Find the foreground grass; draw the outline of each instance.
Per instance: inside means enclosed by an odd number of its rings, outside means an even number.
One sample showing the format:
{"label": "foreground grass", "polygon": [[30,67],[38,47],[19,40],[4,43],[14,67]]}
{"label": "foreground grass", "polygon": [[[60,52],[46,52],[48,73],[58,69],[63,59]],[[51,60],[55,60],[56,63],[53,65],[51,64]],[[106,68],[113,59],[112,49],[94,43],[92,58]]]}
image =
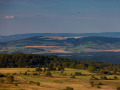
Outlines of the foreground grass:
{"label": "foreground grass", "polygon": [[[47,77],[43,76],[46,74],[43,72],[42,71],[40,75],[33,75],[33,73],[37,73],[39,72],[35,72],[35,68],[0,68],[0,73],[4,73],[5,74],[9,73],[11,74],[16,73],[18,74],[14,75],[15,79],[15,82],[12,84],[6,84],[0,83],[0,90],[63,90],[67,87],[71,87],[75,89],[73,90],[99,90],[97,89],[104,90],[116,90],[116,86],[117,87],[120,85],[120,76],[117,75],[117,76],[119,79],[117,80],[93,80],[95,84],[99,84],[97,83],[101,82],[104,84],[100,86],[102,87],[101,88],[97,88],[95,85],[95,87],[91,87],[89,81],[90,83],[90,78],[92,73],[90,73],[86,70],[82,70],[74,69],[65,68],[65,71],[62,73],[66,73],[66,75],[60,74],[60,71],[53,71],[51,72],[53,76],[54,77]],[[72,73],[72,75],[76,72],[80,72],[83,74],[79,76],[77,76],[74,78],[70,78]],[[33,83],[31,84],[30,85],[29,81],[38,82],[40,82],[40,86],[39,86]],[[113,75],[107,75],[108,78],[112,78],[115,76]],[[22,73],[26,72],[27,71],[29,75],[20,74],[20,72]],[[93,75],[99,79],[100,77],[101,76],[95,74]],[[16,86],[13,84],[17,83],[18,85]]]}

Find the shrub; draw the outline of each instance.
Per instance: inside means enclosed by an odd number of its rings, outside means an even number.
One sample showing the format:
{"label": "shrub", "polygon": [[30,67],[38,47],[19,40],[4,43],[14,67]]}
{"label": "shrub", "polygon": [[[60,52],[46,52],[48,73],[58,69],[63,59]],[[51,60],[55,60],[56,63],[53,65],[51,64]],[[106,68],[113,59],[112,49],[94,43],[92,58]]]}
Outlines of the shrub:
{"label": "shrub", "polygon": [[68,74],[64,73],[63,75],[66,76]]}
{"label": "shrub", "polygon": [[101,76],[102,81],[103,80],[107,80],[107,77],[105,76]]}
{"label": "shrub", "polygon": [[2,79],[0,79],[0,83],[4,83],[4,80]]}
{"label": "shrub", "polygon": [[40,75],[37,73],[33,73],[33,75]]}
{"label": "shrub", "polygon": [[5,77],[3,76],[5,75],[0,73],[0,77]]}
{"label": "shrub", "polygon": [[95,66],[89,66],[88,69],[89,72],[94,73],[95,73],[96,69],[97,70]]}
{"label": "shrub", "polygon": [[16,75],[16,73],[13,73],[13,75]]}
{"label": "shrub", "polygon": [[76,73],[73,75],[78,76],[82,75],[81,72],[74,72]]}
{"label": "shrub", "polygon": [[93,75],[91,75],[91,78],[95,78],[95,76]]}
{"label": "shrub", "polygon": [[103,85],[102,82],[99,82],[98,85]]}
{"label": "shrub", "polygon": [[71,87],[65,87],[67,88],[63,90],[75,90]]}
{"label": "shrub", "polygon": [[20,72],[19,74],[21,75],[23,73]]}
{"label": "shrub", "polygon": [[33,81],[29,81],[29,84],[35,83]]}
{"label": "shrub", "polygon": [[45,76],[50,77],[52,77],[52,73],[48,71],[47,71],[45,75]]}
{"label": "shrub", "polygon": [[97,85],[97,88],[101,88],[100,85]]}
{"label": "shrub", "polygon": [[27,71],[23,74],[26,75],[27,75]]}
{"label": "shrub", "polygon": [[91,81],[90,82],[91,87],[94,87],[94,83],[95,82]]}
{"label": "shrub", "polygon": [[15,86],[18,86],[17,82],[16,84],[15,82]]}
{"label": "shrub", "polygon": [[12,83],[14,80],[14,76],[10,75],[8,75],[7,78],[8,83]]}
{"label": "shrub", "polygon": [[61,70],[60,73],[63,74],[64,70]]}
{"label": "shrub", "polygon": [[112,75],[112,73],[108,71],[99,71],[100,76],[102,74]]}
{"label": "shrub", "polygon": [[112,77],[115,79],[118,79],[118,77],[116,76]]}
{"label": "shrub", "polygon": [[75,75],[72,75],[71,78],[75,78]]}
{"label": "shrub", "polygon": [[64,67],[58,67],[58,71],[59,71],[63,70],[64,72]]}
{"label": "shrub", "polygon": [[46,70],[46,68],[44,68],[43,72],[47,71]]}
{"label": "shrub", "polygon": [[120,90],[120,87],[117,87],[117,90]]}
{"label": "shrub", "polygon": [[8,75],[10,75],[10,73],[5,74]]}
{"label": "shrub", "polygon": [[93,74],[90,79],[93,80],[98,80],[98,78],[96,78]]}
{"label": "shrub", "polygon": [[39,67],[36,67],[36,71],[41,71],[43,70]]}
{"label": "shrub", "polygon": [[48,67],[48,69],[46,70],[51,71],[55,71],[57,69],[53,67],[54,65],[53,64],[49,64]]}
{"label": "shrub", "polygon": [[40,82],[36,82],[37,85],[40,86]]}

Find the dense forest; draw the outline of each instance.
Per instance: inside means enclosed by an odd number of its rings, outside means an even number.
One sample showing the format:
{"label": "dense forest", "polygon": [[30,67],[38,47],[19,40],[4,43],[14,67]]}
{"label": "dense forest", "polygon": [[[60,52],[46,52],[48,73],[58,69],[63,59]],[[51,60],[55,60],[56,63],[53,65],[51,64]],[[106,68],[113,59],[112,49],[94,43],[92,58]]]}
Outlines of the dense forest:
{"label": "dense forest", "polygon": [[120,52],[86,52],[82,53],[75,53],[61,54],[55,54],[53,55],[61,56],[67,58],[72,58],[76,60],[81,60],[85,61],[90,60],[103,62],[116,63],[120,63]]}
{"label": "dense forest", "polygon": [[69,68],[83,69],[87,69],[91,67],[99,71],[102,70],[111,71],[115,71],[113,70],[120,72],[120,64],[108,63],[101,62],[95,61],[85,61],[77,60],[76,62],[76,60],[64,58],[53,55],[44,55],[26,54],[18,53],[16,54],[0,54],[0,68],[21,68],[32,67],[30,68],[36,67],[40,67],[49,68],[47,67],[54,68],[66,68],[64,67]]}

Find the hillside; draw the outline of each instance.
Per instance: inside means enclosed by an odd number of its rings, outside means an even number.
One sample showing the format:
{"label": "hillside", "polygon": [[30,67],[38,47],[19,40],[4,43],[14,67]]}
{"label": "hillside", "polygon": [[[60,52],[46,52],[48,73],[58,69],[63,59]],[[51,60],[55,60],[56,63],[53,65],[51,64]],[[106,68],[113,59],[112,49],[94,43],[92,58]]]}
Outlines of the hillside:
{"label": "hillside", "polygon": [[99,36],[112,37],[120,37],[120,32],[105,32],[101,33],[34,33],[22,34],[18,34],[6,36],[0,36],[0,42],[6,42],[10,41],[23,39],[31,37],[40,36],[59,36],[72,37],[82,37],[95,36]]}
{"label": "hillside", "polygon": [[120,50],[120,38],[103,37],[99,36],[83,37],[68,37],[52,36],[35,36],[37,37],[32,37],[24,39],[2,43],[0,45],[0,53],[30,53],[37,54],[54,53],[72,53],[89,52],[119,52]]}

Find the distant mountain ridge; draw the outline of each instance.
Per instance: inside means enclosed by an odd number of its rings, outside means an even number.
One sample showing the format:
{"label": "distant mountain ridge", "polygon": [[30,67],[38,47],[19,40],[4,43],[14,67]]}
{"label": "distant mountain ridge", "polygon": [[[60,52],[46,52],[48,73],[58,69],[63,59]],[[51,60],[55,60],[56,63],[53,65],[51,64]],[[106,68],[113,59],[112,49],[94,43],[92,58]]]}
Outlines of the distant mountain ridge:
{"label": "distant mountain ridge", "polygon": [[[71,58],[78,60],[78,59],[83,60],[91,60],[98,61],[109,62],[120,63],[120,37],[113,37],[97,36],[95,34],[92,36],[84,36],[86,35],[80,36],[72,34],[53,34],[47,33],[49,34],[44,34],[39,36],[39,34],[29,34],[19,35],[5,36],[3,40],[7,39],[6,40],[6,42],[0,42],[0,53],[26,53],[52,55],[56,55],[64,57]],[[92,35],[91,33],[90,35]],[[111,36],[113,36],[112,34]],[[119,33],[118,34],[119,36]],[[45,35],[47,36],[44,36]],[[60,35],[62,36],[59,36]],[[16,40],[17,39],[19,40]]]}
{"label": "distant mountain ridge", "polygon": [[6,42],[10,41],[23,39],[31,37],[40,36],[58,36],[71,37],[82,37],[95,36],[99,36],[112,37],[118,37],[119,39],[120,35],[120,32],[105,32],[101,33],[34,33],[22,34],[18,34],[6,36],[0,36],[0,42]]}
{"label": "distant mountain ridge", "polygon": [[72,53],[89,52],[120,52],[120,38],[107,37],[99,36],[82,37],[69,37],[53,36],[34,36],[36,37],[31,37],[23,39],[12,41],[7,42],[3,43],[0,43],[0,53],[30,53],[37,54],[54,53]]}

